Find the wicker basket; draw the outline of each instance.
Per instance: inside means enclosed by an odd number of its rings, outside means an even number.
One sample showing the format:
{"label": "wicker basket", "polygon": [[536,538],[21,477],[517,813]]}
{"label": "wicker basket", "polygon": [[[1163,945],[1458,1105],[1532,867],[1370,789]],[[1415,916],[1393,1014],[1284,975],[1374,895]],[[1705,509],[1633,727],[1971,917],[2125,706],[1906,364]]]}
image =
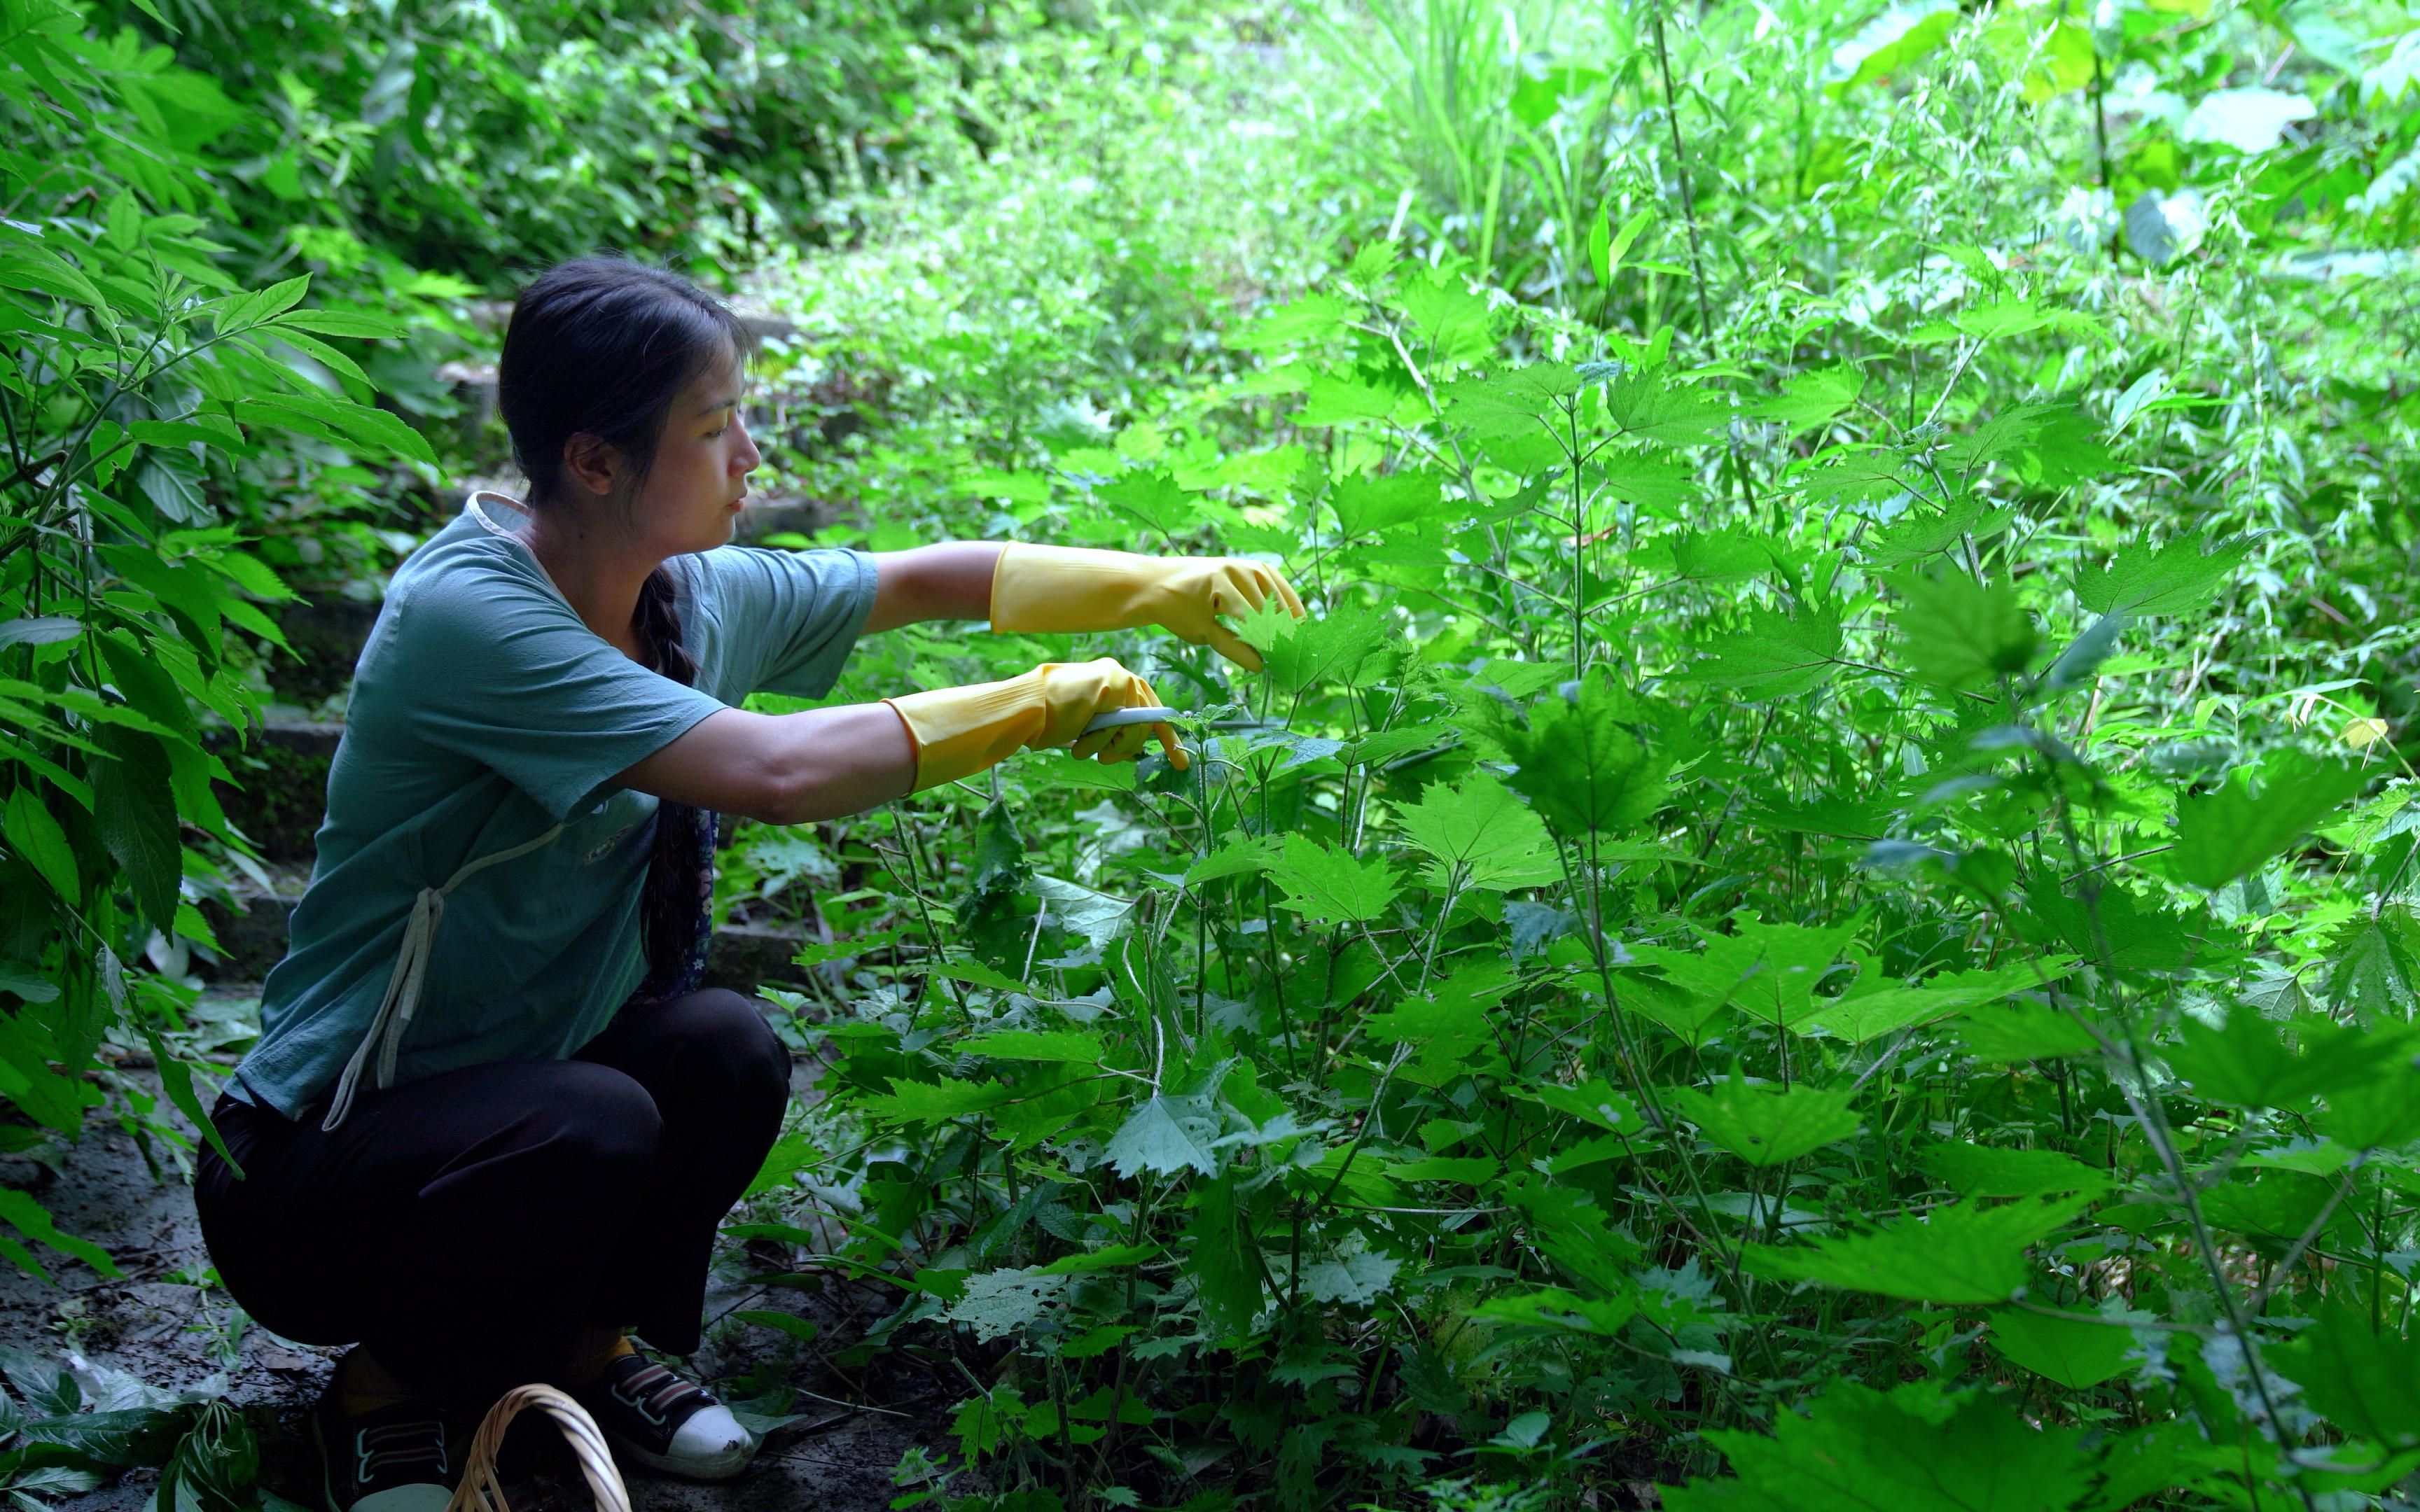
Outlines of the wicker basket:
{"label": "wicker basket", "polygon": [[552,1418],[567,1441],[591,1490],[598,1512],[630,1512],[628,1491],[599,1428],[583,1408],[564,1392],[544,1384],[528,1384],[509,1390],[487,1412],[473,1440],[460,1482],[448,1505],[447,1512],[510,1512],[496,1473],[496,1458],[509,1423],[526,1407],[537,1407]]}

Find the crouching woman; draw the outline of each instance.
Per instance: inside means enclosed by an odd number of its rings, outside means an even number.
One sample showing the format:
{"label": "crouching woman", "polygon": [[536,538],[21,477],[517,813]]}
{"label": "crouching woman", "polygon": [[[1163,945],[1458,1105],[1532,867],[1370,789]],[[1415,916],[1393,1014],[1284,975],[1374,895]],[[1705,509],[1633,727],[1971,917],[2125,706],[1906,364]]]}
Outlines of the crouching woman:
{"label": "crouching woman", "polygon": [[791,1059],[748,998],[702,986],[716,811],[788,824],[851,814],[1040,747],[1126,761],[1155,737],[1184,762],[1165,724],[1081,733],[1098,714],[1157,701],[1115,660],[1044,665],[1016,679],[778,717],[737,707],[752,690],[822,696],[859,636],[919,620],[989,620],[997,630],[1076,630],[1156,625],[1253,664],[1218,615],[1297,599],[1277,575],[1252,563],[955,541],[892,553],[754,550],[727,544],[758,455],[740,414],[749,337],[725,308],[682,278],[619,259],[582,259],[544,273],[516,301],[502,353],[500,406],[528,486],[524,501],[484,492],[399,567],[361,658],[309,887],[293,917],[290,950],[264,985],[263,1032],[210,1115],[235,1163],[204,1154],[195,1192],[205,1239],[227,1289],[265,1327],[299,1341],[353,1345],[315,1413],[332,1512],[435,1512],[446,1501],[479,1412],[513,1384],[549,1381],[581,1398],[626,1462],[710,1480],[737,1473],[755,1442],[676,1361],[696,1348],[715,1228],[760,1167],[783,1119]]}

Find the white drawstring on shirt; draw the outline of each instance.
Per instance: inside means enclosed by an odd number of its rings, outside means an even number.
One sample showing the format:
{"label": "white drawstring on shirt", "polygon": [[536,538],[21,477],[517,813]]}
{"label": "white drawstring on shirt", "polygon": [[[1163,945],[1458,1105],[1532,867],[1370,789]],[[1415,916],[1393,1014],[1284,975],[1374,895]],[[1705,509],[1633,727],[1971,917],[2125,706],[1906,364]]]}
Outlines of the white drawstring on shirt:
{"label": "white drawstring on shirt", "polygon": [[464,880],[488,867],[517,858],[544,847],[562,834],[566,826],[559,824],[535,839],[466,863],[440,887],[424,887],[417,896],[404,931],[396,961],[381,1003],[368,1029],[342,1072],[322,1132],[334,1131],[349,1115],[363,1070],[375,1049],[377,1056],[374,1084],[380,1090],[390,1086],[399,1047],[416,1009],[447,896]]}

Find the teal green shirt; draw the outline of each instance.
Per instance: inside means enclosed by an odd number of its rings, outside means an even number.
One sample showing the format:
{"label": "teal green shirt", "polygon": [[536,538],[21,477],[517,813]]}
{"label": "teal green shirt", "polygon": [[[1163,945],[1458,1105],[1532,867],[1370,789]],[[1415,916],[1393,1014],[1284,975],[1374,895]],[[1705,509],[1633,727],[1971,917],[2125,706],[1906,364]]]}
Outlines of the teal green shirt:
{"label": "teal green shirt", "polygon": [[494,1059],[566,1057],[600,1031],[644,977],[638,917],[657,798],[613,786],[612,779],[714,713],[760,689],[816,698],[830,689],[866,621],[876,591],[875,559],[860,551],[723,548],[671,559],[685,644],[700,671],[688,687],[638,665],[583,624],[511,527],[525,514],[504,496],[483,493],[398,568],[357,666],[345,733],[332,764],[314,873],[292,919],[289,951],[264,983],[261,1038],[238,1068],[236,1092],[291,1117],[331,1088],[377,1015],[418,891],[443,885],[466,863],[566,826],[550,844],[467,877],[446,902],[419,1001],[396,1062],[394,1084]]}

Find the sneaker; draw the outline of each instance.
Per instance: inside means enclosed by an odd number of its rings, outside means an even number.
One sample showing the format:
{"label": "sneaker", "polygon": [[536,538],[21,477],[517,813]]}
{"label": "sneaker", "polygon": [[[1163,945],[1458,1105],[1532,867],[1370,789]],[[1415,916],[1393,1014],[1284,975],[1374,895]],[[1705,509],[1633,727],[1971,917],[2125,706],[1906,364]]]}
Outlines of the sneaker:
{"label": "sneaker", "polygon": [[617,1453],[649,1468],[690,1479],[718,1480],[736,1475],[754,1455],[759,1443],[709,1391],[659,1361],[634,1351],[613,1359],[597,1381],[571,1393],[596,1420]]}
{"label": "sneaker", "polygon": [[461,1458],[469,1446],[468,1437],[447,1422],[435,1404],[406,1400],[356,1417],[344,1414],[333,1386],[312,1411],[312,1429],[323,1464],[323,1494],[328,1512],[443,1512],[461,1475]]}

